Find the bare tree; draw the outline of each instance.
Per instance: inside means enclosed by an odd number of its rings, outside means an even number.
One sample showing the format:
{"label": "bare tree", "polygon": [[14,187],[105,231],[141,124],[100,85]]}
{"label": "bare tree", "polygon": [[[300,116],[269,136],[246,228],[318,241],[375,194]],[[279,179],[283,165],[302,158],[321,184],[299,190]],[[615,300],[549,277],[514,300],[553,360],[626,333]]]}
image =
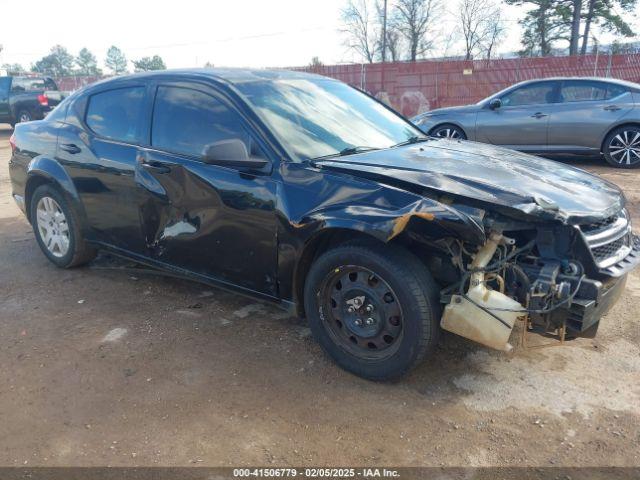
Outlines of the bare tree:
{"label": "bare tree", "polygon": [[447,58],[451,56],[455,46],[458,42],[460,38],[457,29],[450,29],[448,33],[444,34],[442,39],[439,43],[438,56],[445,58]]}
{"label": "bare tree", "polygon": [[459,19],[465,46],[465,60],[473,59],[474,55],[481,52],[486,52],[489,59],[497,42],[503,34],[504,29],[500,15],[500,9],[490,0],[461,0]]}
{"label": "bare tree", "polygon": [[414,61],[428,51],[432,49],[434,40],[432,35],[428,35],[432,31],[434,24],[442,10],[442,0],[397,0],[394,9],[394,24],[398,31],[407,43],[408,51],[408,59]]}
{"label": "bare tree", "polygon": [[504,39],[506,32],[505,22],[503,20],[500,8],[496,7],[494,10],[494,14],[488,18],[486,33],[482,42],[482,47],[484,55],[487,60],[491,59],[495,49]]}
{"label": "bare tree", "polygon": [[393,62],[400,60],[400,35],[394,23],[388,18],[389,14],[385,15],[385,0],[376,0],[376,31],[378,35],[376,46],[376,51],[379,57],[382,62],[390,60]]}
{"label": "bare tree", "polygon": [[401,58],[401,40],[400,33],[394,28],[390,28],[388,25],[386,35],[386,48],[389,55],[390,60],[393,62],[399,61]]}
{"label": "bare tree", "polygon": [[370,17],[368,0],[349,0],[346,6],[341,13],[341,17],[343,24],[342,32],[347,35],[346,45],[351,49],[355,51],[367,62],[373,63],[376,53],[377,37],[374,24]]}

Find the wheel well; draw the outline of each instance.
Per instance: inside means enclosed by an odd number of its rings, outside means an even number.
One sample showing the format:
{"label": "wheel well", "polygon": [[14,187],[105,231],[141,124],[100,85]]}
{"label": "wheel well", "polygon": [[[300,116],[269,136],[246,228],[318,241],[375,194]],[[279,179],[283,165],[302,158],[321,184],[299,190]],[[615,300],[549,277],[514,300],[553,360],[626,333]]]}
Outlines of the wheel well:
{"label": "wheel well", "polygon": [[34,175],[29,178],[26,185],[25,192],[25,208],[27,219],[31,222],[30,214],[31,210],[31,198],[35,190],[42,185],[47,184],[53,185],[55,183],[50,179],[40,175]]}
{"label": "wheel well", "polygon": [[603,154],[604,152],[605,144],[607,139],[612,132],[622,127],[634,126],[635,127],[640,128],[640,123],[636,122],[628,122],[626,123],[620,124],[615,126],[615,127],[610,128],[606,133],[601,143],[601,147],[600,150]]}
{"label": "wheel well", "polygon": [[298,316],[305,317],[304,306],[304,290],[306,278],[311,266],[317,258],[325,252],[336,247],[347,243],[360,242],[366,243],[381,244],[381,241],[370,235],[354,230],[338,228],[331,228],[320,233],[307,244],[297,264],[294,276],[293,289],[294,287],[294,299],[297,305]]}

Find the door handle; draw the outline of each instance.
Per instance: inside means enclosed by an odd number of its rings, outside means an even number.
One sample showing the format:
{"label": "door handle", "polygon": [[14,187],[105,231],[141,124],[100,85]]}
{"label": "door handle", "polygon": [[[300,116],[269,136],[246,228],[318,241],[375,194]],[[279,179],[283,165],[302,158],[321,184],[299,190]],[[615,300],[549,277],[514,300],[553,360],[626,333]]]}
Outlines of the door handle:
{"label": "door handle", "polygon": [[140,155],[136,158],[139,164],[146,169],[152,170],[158,173],[169,173],[172,169],[164,163],[159,161],[154,161],[149,159],[144,155]]}
{"label": "door handle", "polygon": [[62,144],[60,145],[60,149],[67,152],[71,154],[76,154],[81,152],[81,148],[76,145],[71,143],[66,143],[68,144]]}
{"label": "door handle", "polygon": [[622,108],[616,105],[609,105],[605,107],[604,106],[604,110],[609,111],[617,111],[621,109]]}
{"label": "door handle", "polygon": [[538,112],[530,116],[533,118],[540,119],[540,118],[547,117],[548,115],[541,112]]}

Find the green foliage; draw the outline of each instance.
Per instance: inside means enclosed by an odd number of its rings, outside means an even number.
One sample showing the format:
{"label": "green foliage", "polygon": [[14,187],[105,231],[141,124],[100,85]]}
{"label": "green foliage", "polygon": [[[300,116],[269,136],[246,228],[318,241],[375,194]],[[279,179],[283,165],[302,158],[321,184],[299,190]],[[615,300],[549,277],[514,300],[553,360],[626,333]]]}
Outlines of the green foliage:
{"label": "green foliage", "polygon": [[84,75],[101,75],[102,71],[97,67],[97,60],[95,56],[86,48],[82,48],[79,53],[75,60],[78,67],[77,73]]}
{"label": "green foliage", "polygon": [[164,62],[160,56],[155,55],[152,57],[144,57],[136,61],[136,60],[133,61],[134,67],[136,72],[145,71],[161,70],[165,70],[166,66]]}
{"label": "green foliage", "polygon": [[[530,8],[520,23],[523,27],[522,43],[524,47],[520,54],[524,56],[540,55],[544,56],[551,55],[554,48],[561,48],[573,43],[577,46],[578,38],[582,38],[582,52],[586,54],[588,42],[593,35],[593,26],[597,26],[602,30],[628,37],[635,35],[633,29],[625,19],[624,13],[632,14],[639,0],[584,0],[580,2],[573,0],[505,0],[508,5],[521,5]],[[576,7],[580,8],[576,28],[571,29]]]}
{"label": "green foliage", "polygon": [[32,66],[32,70],[49,76],[57,77],[71,75],[74,63],[74,58],[64,47],[57,45],[51,48],[50,53],[37,62]]}
{"label": "green foliage", "polygon": [[620,9],[627,13],[632,14],[638,0],[598,0],[594,2],[593,22],[601,26],[604,30],[622,35],[628,37],[632,37],[635,33],[631,27],[618,12]]}
{"label": "green foliage", "polygon": [[114,75],[118,75],[122,74],[127,73],[127,60],[125,55],[119,48],[115,46],[111,46],[108,50],[106,56],[105,63],[106,67],[110,69]]}
{"label": "green foliage", "polygon": [[17,75],[25,73],[25,70],[23,66],[17,63],[11,64],[6,64],[6,63],[2,65],[1,69],[6,71],[8,75]]}

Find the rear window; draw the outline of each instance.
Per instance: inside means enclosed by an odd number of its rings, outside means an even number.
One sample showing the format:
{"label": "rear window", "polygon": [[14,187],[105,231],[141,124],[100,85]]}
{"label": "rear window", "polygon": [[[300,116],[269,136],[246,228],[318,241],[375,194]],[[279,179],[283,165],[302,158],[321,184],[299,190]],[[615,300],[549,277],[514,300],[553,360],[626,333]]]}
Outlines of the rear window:
{"label": "rear window", "polygon": [[43,91],[48,90],[57,90],[57,86],[53,80],[49,78],[39,77],[13,77],[11,91],[16,92]]}
{"label": "rear window", "polygon": [[103,137],[128,143],[139,143],[141,136],[141,127],[144,108],[145,87],[129,87],[107,91],[92,95],[89,100],[86,115],[86,122],[91,130]]}

